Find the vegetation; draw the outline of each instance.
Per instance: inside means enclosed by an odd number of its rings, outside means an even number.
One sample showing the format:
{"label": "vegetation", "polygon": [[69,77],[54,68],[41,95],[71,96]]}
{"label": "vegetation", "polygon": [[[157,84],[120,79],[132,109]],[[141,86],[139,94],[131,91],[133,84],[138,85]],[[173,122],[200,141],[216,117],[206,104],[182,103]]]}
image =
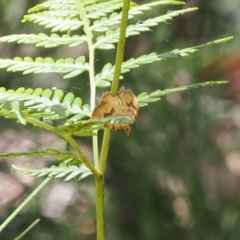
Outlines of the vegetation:
{"label": "vegetation", "polygon": [[[13,72],[20,72],[24,74],[63,73],[63,79],[74,79],[74,87],[81,87],[86,84],[83,78],[87,78],[90,90],[89,103],[82,99],[86,97],[76,96],[72,92],[66,93],[52,84],[52,88],[43,88],[21,87],[12,89],[0,88],[0,112],[3,117],[12,119],[23,125],[29,125],[49,131],[63,138],[69,146],[65,149],[48,149],[36,151],[3,153],[0,157],[9,158],[24,156],[51,156],[57,161],[54,165],[36,169],[30,169],[16,165],[12,166],[17,170],[31,176],[47,178],[1,225],[0,230],[1,232],[9,223],[43,187],[53,179],[60,178],[64,181],[73,181],[77,178],[81,185],[86,178],[94,177],[95,181],[97,236],[98,240],[105,240],[105,213],[104,199],[106,168],[110,147],[110,142],[112,130],[105,126],[124,126],[134,124],[134,120],[125,114],[112,115],[101,118],[90,118],[96,106],[97,90],[111,88],[111,96],[115,96],[124,78],[125,74],[141,66],[171,59],[189,56],[201,49],[229,41],[232,37],[223,38],[193,47],[172,50],[165,53],[153,52],[136,57],[124,58],[125,44],[126,39],[155,29],[159,24],[171,22],[177,16],[190,13],[198,10],[197,8],[175,9],[185,3],[180,1],[153,1],[141,5],[128,1],[112,0],[105,2],[95,0],[50,0],[29,9],[28,14],[24,16],[23,22],[31,22],[50,30],[52,33],[20,34],[5,36],[0,38],[0,43],[32,44],[38,47],[49,49],[62,48],[66,46],[74,48],[78,54],[76,58],[63,55],[63,51],[59,52],[60,57],[56,59],[51,57],[32,56],[16,57],[9,59],[0,59],[0,68]],[[143,107],[150,106],[167,94],[228,83],[224,81],[208,81],[208,82],[185,85],[162,90],[157,87],[150,93],[143,91],[137,93],[132,90],[137,97],[140,114]],[[93,161],[84,153],[82,146],[77,143],[79,138],[92,138]],[[150,18],[146,16],[154,7],[171,7],[172,11]],[[103,64],[100,56],[116,48],[115,63],[107,62]],[[149,160],[152,156],[143,152],[144,157]],[[87,46],[88,56],[82,53]],[[151,85],[151,79],[147,79],[147,84]],[[150,162],[148,166],[146,161],[146,167],[152,168]],[[139,151],[132,145],[133,151]],[[100,130],[104,130],[103,137]],[[148,238],[143,239],[154,239],[154,237]],[[131,161],[130,156],[127,162]]]}

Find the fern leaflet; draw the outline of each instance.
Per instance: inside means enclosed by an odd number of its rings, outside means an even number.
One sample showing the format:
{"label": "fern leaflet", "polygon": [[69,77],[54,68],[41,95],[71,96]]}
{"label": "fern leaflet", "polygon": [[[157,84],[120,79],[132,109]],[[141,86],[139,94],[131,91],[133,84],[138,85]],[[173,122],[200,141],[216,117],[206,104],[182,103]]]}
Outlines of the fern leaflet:
{"label": "fern leaflet", "polygon": [[[0,88],[0,114],[7,115],[10,117],[13,117],[11,112],[14,112],[11,106],[12,103],[18,102],[21,107],[20,111],[27,117],[33,117],[38,119],[49,120],[57,120],[65,118],[71,117],[71,115],[74,120],[78,120],[90,115],[89,108],[86,104],[82,106],[82,102],[81,98],[75,96],[71,93],[64,95],[63,91],[58,89],[54,91],[47,89],[44,90],[40,88],[34,90],[30,88],[29,89],[21,88],[17,89],[16,91],[12,90],[7,90],[4,88]],[[9,110],[8,115],[6,110]]]}
{"label": "fern leaflet", "polygon": [[70,181],[75,178],[78,177],[78,181],[82,181],[83,180],[87,177],[93,174],[91,172],[84,164],[82,164],[78,166],[69,166],[68,164],[62,163],[57,166],[54,165],[49,168],[35,169],[28,169],[20,167],[13,165],[13,168],[21,172],[30,176],[37,177],[42,177],[44,176],[56,178],[64,178],[64,182]]}

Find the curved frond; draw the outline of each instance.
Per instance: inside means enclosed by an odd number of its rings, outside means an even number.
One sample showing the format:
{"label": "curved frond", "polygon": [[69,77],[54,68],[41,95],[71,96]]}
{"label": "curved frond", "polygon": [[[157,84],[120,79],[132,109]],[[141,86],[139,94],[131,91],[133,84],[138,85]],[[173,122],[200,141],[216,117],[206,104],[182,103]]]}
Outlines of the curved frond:
{"label": "curved frond", "polygon": [[[84,19],[82,19],[75,1],[73,0],[69,1],[61,0],[51,0],[38,5],[29,10],[29,14],[24,16],[23,22],[30,21],[52,29],[52,32],[56,32],[73,31],[83,26]],[[90,26],[90,30],[97,32],[105,32],[104,36],[99,36],[95,44],[95,48],[104,49],[110,49],[115,48],[114,43],[118,42],[119,33],[119,29],[111,30],[111,26],[115,25],[118,26],[121,20],[121,12],[115,12],[122,8],[122,0],[113,0],[108,2],[96,1],[84,1],[84,4],[80,4],[80,7],[84,7],[86,12],[86,19],[96,19]],[[76,35],[73,36],[67,35],[60,36],[56,34],[49,36],[42,33],[37,35],[33,34],[24,34],[1,37],[0,42],[14,42],[28,44],[34,44],[38,47],[50,48],[68,44],[70,47],[74,46],[78,46],[87,41],[87,36],[85,35],[80,36]],[[141,21],[141,24],[130,25],[127,30],[127,36],[135,35],[145,31],[149,31],[150,27],[154,26],[163,21],[169,20],[173,17],[190,11],[197,10],[192,8],[178,11],[169,12],[165,15],[144,21]],[[149,10],[153,7],[161,5],[179,5],[184,4],[184,2],[178,1],[155,1],[150,3],[139,5],[133,3],[129,12],[129,19],[130,19],[137,15],[141,14],[145,11]]]}
{"label": "curved frond", "polygon": [[52,34],[49,36],[43,33],[39,33],[38,35],[34,34],[23,34],[0,37],[0,41],[1,43],[6,42],[10,43],[13,42],[28,44],[34,44],[38,47],[42,47],[49,48],[57,47],[63,45],[69,45],[69,47],[73,47],[78,46],[86,42],[87,40],[87,36],[85,35],[81,35],[83,36],[76,35],[70,36],[66,34],[60,36],[56,34]]}
{"label": "curved frond", "polygon": [[[52,33],[58,31],[62,32],[72,30],[70,31],[76,30],[83,26],[84,19],[81,18],[81,14],[79,14],[78,7],[84,7],[86,12],[86,18],[92,20],[97,19],[91,26],[92,31],[105,32],[109,30],[112,25],[116,25],[120,24],[121,18],[121,13],[118,12],[122,7],[122,0],[100,1],[85,1],[77,7],[75,1],[70,1],[66,2],[53,0],[40,4],[29,10],[29,14],[25,15],[22,22],[33,22],[45,27],[46,28],[51,28]],[[150,3],[139,5],[132,3],[131,8],[129,12],[129,19],[130,19],[137,15],[142,14],[144,11],[151,10],[152,7],[163,5],[181,5],[185,3],[181,1],[155,1]],[[154,26],[158,24],[159,22],[169,20],[173,17],[183,13],[174,11],[170,13],[166,14],[162,19],[155,18],[145,23],[148,27],[142,28],[134,26],[135,33],[136,31],[138,35],[142,31],[146,31],[149,27]],[[129,29],[127,36],[133,35],[133,29]],[[184,13],[187,12],[186,8],[185,10],[180,10]],[[100,49],[100,43],[96,45]],[[175,16],[173,12],[175,12]]]}
{"label": "curved frond", "polygon": [[[30,88],[28,89],[20,88],[15,91],[13,90],[7,90],[4,88],[0,88],[0,115],[10,118],[16,119],[23,124],[29,122],[34,124],[33,118],[49,125],[54,125],[50,122],[61,119],[65,119],[66,120],[55,127],[54,131],[56,132],[78,136],[92,136],[95,129],[103,129],[107,123],[116,123],[131,124],[134,122],[128,116],[119,115],[111,116],[99,119],[95,119],[81,120],[91,116],[89,106],[87,105],[82,105],[82,100],[78,97],[76,97],[71,93],[64,95],[63,91],[58,89],[54,91],[46,88],[45,90],[38,88],[34,90]],[[18,108],[14,109],[14,105],[18,105]]]}
{"label": "curved frond", "polygon": [[20,167],[13,165],[13,168],[23,173],[33,177],[43,177],[45,176],[53,178],[64,178],[64,182],[70,181],[77,177],[78,177],[78,181],[82,181],[83,180],[87,177],[93,174],[91,172],[84,164],[80,164],[79,166],[69,166],[68,164],[62,163],[58,165],[60,166],[54,166],[54,165],[49,168],[35,169],[28,169]]}
{"label": "curved frond", "polygon": [[[138,58],[132,58],[124,62],[123,62],[122,66],[121,73],[125,73],[130,71],[132,69],[139,67],[140,65],[147,64],[160,61],[171,58],[184,57],[186,57],[198,51],[198,50],[207,46],[211,46],[217,44],[226,42],[232,39],[234,37],[229,37],[221,39],[211,41],[207,43],[192,47],[183,49],[176,49],[170,52],[164,53],[163,54],[151,53],[147,55],[143,55]],[[102,71],[95,76],[95,81],[97,86],[99,87],[103,87],[111,85],[112,84],[107,85],[107,82],[111,82],[112,81],[115,67],[109,63],[104,66],[104,67]]]}
{"label": "curved frond", "polygon": [[[93,23],[91,27],[92,31],[102,32],[107,31],[108,31],[110,26],[120,24],[121,22],[121,17],[122,13],[113,12],[110,16],[102,18],[94,22]],[[139,5],[135,4],[129,11],[129,16],[128,14],[129,19],[133,18],[137,15],[143,14],[144,11],[151,10],[152,7],[162,5],[183,5],[184,3],[185,2],[177,1],[154,1],[156,2],[146,3],[148,4]],[[111,6],[115,6],[111,8],[110,9],[115,10],[122,7],[122,1],[118,1],[119,3],[119,7],[117,4],[113,5],[110,0],[109,2],[104,2],[103,9],[103,10],[107,8],[107,10],[110,12],[109,7],[108,9],[106,5],[107,3]],[[97,12],[99,13],[103,12],[101,11],[102,9],[97,8]],[[90,6],[89,8],[85,8],[88,10],[92,9]],[[128,36],[132,36],[129,33]],[[88,15],[89,19],[91,16]],[[143,31],[143,28],[140,29]]]}
{"label": "curved frond", "polygon": [[[113,116],[105,117],[105,118],[76,121],[72,120],[66,122],[64,125],[58,126],[58,130],[61,132],[68,133],[69,135],[82,136],[86,136],[93,135],[93,131],[97,129],[103,129],[107,123],[111,123],[112,124],[117,123],[132,124],[134,121],[130,118],[126,116],[120,115],[115,115]],[[149,105],[147,104],[155,102],[161,99],[161,97],[165,95],[170,93],[191,90],[196,89],[204,87],[219,85],[229,83],[226,81],[215,81],[211,82],[207,82],[195,84],[174,88],[163,90],[157,90],[149,94],[145,92],[142,93],[137,96],[139,107],[143,107]]]}
{"label": "curved frond", "polygon": [[[71,93],[67,93],[65,96],[63,91],[58,89],[54,91],[49,89],[44,90],[40,88],[34,89],[30,89],[20,88],[15,91],[13,90],[7,90],[4,88],[0,88],[0,115],[3,115],[7,117],[16,118],[22,123],[22,117],[26,122],[28,117],[39,119],[43,119],[43,121],[49,120],[53,120],[64,119],[70,117],[77,121],[78,120],[90,116],[89,108],[84,105],[82,107],[82,101],[80,97],[76,97]],[[17,110],[12,106],[17,104],[19,106]],[[17,113],[16,111],[20,112],[21,117]],[[15,112],[15,115],[11,114]]]}
{"label": "curved frond", "polygon": [[75,0],[48,0],[29,9],[28,12],[30,13],[42,11],[49,9],[47,10],[76,10],[76,8],[74,4]]}
{"label": "curved frond", "polygon": [[112,14],[113,12],[122,8],[122,0],[110,0],[112,1],[108,1],[102,2],[104,1],[97,1],[99,2],[88,6],[86,6],[87,16],[90,19],[98,19],[99,17],[103,17],[109,15],[107,14]]}
{"label": "curved frond", "polygon": [[143,14],[144,10],[145,11],[151,10],[154,7],[164,5],[183,5],[186,3],[182,1],[173,1],[169,0],[165,1],[163,0],[159,0],[161,1],[155,1],[140,5],[135,5],[131,8],[130,8],[129,12],[129,16],[132,17],[137,16],[135,15]]}
{"label": "curved frond", "polygon": [[[53,33],[58,31],[62,32],[72,30],[70,31],[76,30],[83,26],[83,22],[74,1],[69,1],[66,3],[63,1],[48,1],[48,2],[40,4],[33,8],[29,10],[29,14],[25,15],[22,22],[33,22],[45,27],[46,28],[51,28]],[[114,12],[116,10],[122,7],[122,0],[114,0],[112,1],[95,3],[98,1],[92,1],[91,3],[87,1],[84,2],[85,11],[87,12],[87,19],[96,19],[100,17],[103,17]],[[95,27],[95,31],[99,25],[98,23]]]}
{"label": "curved frond", "polygon": [[9,59],[0,59],[0,69],[6,68],[8,72],[9,71],[13,72],[22,71],[24,75],[25,74],[36,73],[48,73],[52,72],[59,73],[69,73],[64,76],[64,78],[69,78],[74,77],[80,74],[88,69],[88,65],[85,61],[85,57],[82,56],[74,60],[74,59],[71,58],[63,59],[58,59],[55,63],[53,59],[48,57],[46,58],[37,57],[34,61],[31,57],[26,57],[23,59],[19,57],[15,57],[13,60]]}
{"label": "curved frond", "polygon": [[33,22],[45,27],[46,28],[51,28],[51,31],[54,32],[60,31],[61,32],[65,32],[70,30],[73,31],[79,29],[83,24],[83,22],[77,18],[76,17],[72,18],[68,16],[69,17],[65,17],[61,16],[61,11],[59,14],[60,16],[51,16],[50,12],[44,12],[42,13],[41,13],[25,15],[23,20],[21,21],[23,22],[27,22],[25,21],[32,22]]}
{"label": "curved frond", "polygon": [[[145,20],[135,24],[136,25],[130,25],[127,27],[126,34],[127,37],[138,35],[142,32],[150,31],[151,29],[149,28],[156,26],[160,23],[162,22],[166,22],[170,20],[172,20],[172,18],[189,12],[195,11],[199,8],[190,8],[186,9],[173,11],[168,12],[167,14],[163,15],[150,19]],[[104,36],[99,36],[97,39],[96,43],[94,44],[95,48],[102,49],[114,49],[115,47],[114,43],[118,43],[119,33],[119,28],[115,29],[117,30],[110,30],[106,31]]]}
{"label": "curved frond", "polygon": [[[119,12],[122,6],[122,0],[112,0],[104,2],[93,0],[87,0],[78,4],[73,0],[49,0],[30,9],[28,15],[24,16],[23,21],[31,21],[52,29],[52,31],[67,31],[76,30],[77,28],[89,25],[89,28],[83,28],[87,35],[73,35],[65,34],[61,36],[57,34],[52,34],[48,36],[42,33],[37,35],[33,34],[23,34],[4,37],[0,38],[0,42],[13,42],[29,44],[34,44],[38,47],[52,48],[63,45],[78,46],[88,41],[88,37],[92,36],[93,40],[93,48],[104,49],[113,49],[118,41],[119,35],[119,29],[114,27],[119,25],[121,20],[121,12]],[[9,71],[21,71],[25,74],[36,73],[47,73],[51,72],[58,73],[65,73],[64,78],[69,78],[77,76],[88,69],[88,63],[85,62],[85,58],[81,57],[75,60],[71,58],[65,59],[60,59],[56,61],[50,58],[43,58],[39,57],[34,60],[29,57],[21,58],[17,56],[14,60],[6,59],[0,59],[0,68],[5,68]],[[194,11],[198,8],[190,8],[181,10],[168,12],[167,14],[143,21],[127,27],[127,37],[139,34],[142,32],[149,31],[151,27],[158,25],[161,22],[166,22],[174,17],[189,12]],[[163,5],[180,5],[185,2],[179,1],[166,1],[154,1],[146,4],[140,5],[132,3],[129,13],[129,19],[137,15],[142,14],[153,7]],[[96,83],[98,87],[108,87],[112,78],[114,67],[111,67],[108,74],[105,73],[96,75]],[[124,63],[122,69],[122,73],[126,72],[138,65],[139,59]],[[99,37],[94,36],[93,32],[104,32]],[[156,61],[160,58],[153,60],[151,61]]]}
{"label": "curved frond", "polygon": [[133,120],[130,118],[126,116],[122,115],[113,115],[115,116],[104,117],[106,118],[93,119],[77,121],[72,120],[72,119],[68,121],[64,125],[58,126],[58,131],[66,133],[72,136],[90,136],[94,135],[93,131],[99,129],[104,129],[105,125],[108,123],[114,124],[115,123],[132,124]]}
{"label": "curved frond", "polygon": [[187,48],[183,49],[176,49],[166,53],[161,54],[153,53],[146,55],[144,55],[136,59],[132,58],[123,63],[122,68],[122,73],[129,72],[131,68],[132,69],[136,68],[143,64],[147,64],[167,59],[181,57],[187,57],[191,54],[195,53],[196,52],[200,49],[205,47],[210,46],[228,41],[232,39],[232,37],[228,37],[228,38],[219,39],[217,40],[211,41],[207,43]]}
{"label": "curved frond", "polygon": [[148,103],[156,102],[157,101],[161,99],[161,97],[170,93],[177,92],[186,91],[200,88],[204,87],[220,85],[229,83],[227,82],[229,81],[210,81],[212,82],[208,82],[193,84],[185,86],[178,87],[164,90],[160,90],[160,89],[155,91],[150,94],[147,94],[147,92],[144,92],[138,95],[137,97],[139,105],[139,107],[143,107],[148,105]]}
{"label": "curved frond", "polygon": [[14,158],[24,156],[51,156],[58,157],[59,162],[60,161],[64,161],[68,160],[72,161],[74,160],[77,162],[81,161],[81,159],[72,153],[68,151],[61,151],[54,149],[47,149],[44,151],[36,151],[20,152],[2,153],[0,153],[0,157],[3,158]]}
{"label": "curved frond", "polygon": [[[54,16],[78,16],[79,12],[78,13],[77,8],[74,0],[61,0],[63,1],[56,0],[52,0],[40,4],[32,8],[27,12],[32,13],[48,10],[54,13],[55,12]],[[89,19],[98,19],[96,18],[107,16],[105,15],[110,14],[117,10],[122,8],[122,0],[113,0],[109,1],[95,0],[86,0],[88,1],[84,1],[84,3],[88,16]]]}

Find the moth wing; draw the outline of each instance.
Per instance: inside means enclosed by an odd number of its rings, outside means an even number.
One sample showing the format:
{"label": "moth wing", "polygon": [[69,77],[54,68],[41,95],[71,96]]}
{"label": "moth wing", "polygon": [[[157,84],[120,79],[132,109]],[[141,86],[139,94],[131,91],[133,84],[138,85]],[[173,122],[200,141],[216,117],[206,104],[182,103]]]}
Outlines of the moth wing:
{"label": "moth wing", "polygon": [[124,110],[125,115],[130,117],[130,118],[134,120],[137,118],[139,110],[138,101],[136,97],[132,92],[131,90],[126,90],[126,89],[122,87],[117,93],[117,95],[121,101],[122,105],[122,106]]}
{"label": "moth wing", "polygon": [[[139,110],[138,103],[136,96],[129,90],[124,90],[126,89],[122,88],[118,91],[116,96],[114,96],[110,93],[109,92],[104,94],[100,100],[99,103],[94,110],[92,114],[92,118],[102,118],[110,116],[119,115],[124,115],[129,117],[134,120],[136,119]],[[117,130],[120,129],[124,129],[127,135],[129,135],[131,129],[129,125],[130,124],[118,123],[106,123],[105,127],[111,129]]]}
{"label": "moth wing", "polygon": [[120,103],[118,97],[114,96],[110,93],[105,93],[100,100],[99,103],[94,110],[92,114],[92,118],[102,118],[115,115],[123,115],[124,113]]}

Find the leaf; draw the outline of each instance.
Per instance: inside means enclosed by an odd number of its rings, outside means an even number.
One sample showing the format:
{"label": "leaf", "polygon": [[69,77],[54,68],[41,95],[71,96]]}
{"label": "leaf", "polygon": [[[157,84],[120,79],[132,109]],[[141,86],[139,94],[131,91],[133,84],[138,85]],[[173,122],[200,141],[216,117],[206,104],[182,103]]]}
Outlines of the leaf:
{"label": "leaf", "polygon": [[65,32],[70,30],[73,31],[79,29],[83,24],[83,22],[78,19],[79,18],[61,15],[61,12],[56,12],[59,14],[51,15],[51,12],[49,12],[45,11],[47,12],[29,14],[24,16],[24,20],[23,18],[22,22],[33,22],[45,27],[46,28],[51,28],[51,32],[58,32],[56,31]]}
{"label": "leaf", "polygon": [[90,136],[94,135],[93,131],[97,129],[104,129],[106,123],[118,123],[131,124],[134,122],[133,121],[130,117],[122,115],[113,115],[115,116],[104,117],[106,118],[93,119],[76,121],[72,121],[72,118],[63,125],[58,126],[58,130],[61,132],[68,133],[69,135],[80,136]]}
{"label": "leaf", "polygon": [[[30,88],[31,89],[20,88],[15,91],[10,89],[9,91],[4,88],[0,88],[0,114],[4,109],[9,111],[9,117],[14,117],[11,113],[12,112],[16,113],[16,118],[21,122],[27,121],[27,117],[39,118],[43,118],[43,120],[56,120],[64,118],[71,117],[76,120],[86,117],[90,115],[89,110],[84,104],[82,107],[82,102],[81,98],[75,96],[71,93],[64,94],[62,90],[58,89],[54,91],[50,89],[45,89],[45,90],[38,88],[34,90]],[[8,116],[5,111],[4,115]]]}
{"label": "leaf", "polygon": [[0,37],[0,41],[1,43],[6,42],[10,43],[12,42],[16,42],[19,44],[35,44],[37,47],[52,48],[64,45],[68,45],[71,47],[79,46],[87,41],[87,36],[85,35],[81,35],[83,36],[76,35],[70,36],[66,34],[60,36],[56,34],[52,34],[49,36],[43,33],[39,33],[38,35],[34,34],[23,34]]}
{"label": "leaf", "polygon": [[83,180],[87,177],[92,174],[88,168],[83,164],[77,166],[73,166],[62,163],[58,166],[53,165],[49,168],[35,169],[30,169],[19,167],[13,164],[13,168],[23,173],[33,177],[45,177],[45,176],[49,177],[60,178],[64,178],[64,182],[70,181],[77,177],[78,177],[78,181],[82,181]]}
{"label": "leaf", "polygon": [[20,103],[16,101],[13,101],[11,104],[12,110],[16,115],[21,124],[26,125],[26,120],[23,114],[22,113],[20,105]]}
{"label": "leaf", "polygon": [[185,86],[163,90],[159,90],[161,89],[155,91],[150,94],[148,94],[145,92],[142,93],[137,96],[139,107],[143,107],[148,105],[148,103],[151,103],[160,100],[162,96],[163,96],[170,93],[184,91],[201,88],[201,87],[214,86],[219,85],[226,84],[229,82],[227,81],[210,81],[212,82],[207,82],[194,84]]}
{"label": "leaf", "polygon": [[15,57],[14,60],[8,59],[0,59],[0,68],[6,68],[8,72],[9,71],[15,72],[20,71],[24,72],[22,73],[24,74],[37,73],[48,73],[52,72],[59,73],[69,73],[63,77],[66,78],[74,77],[78,75],[79,75],[88,69],[88,65],[89,64],[85,63],[85,58],[83,57],[78,58],[75,60],[71,58],[63,59],[58,59],[55,63],[53,59],[49,58],[45,58],[37,57],[34,61],[31,57],[26,57],[23,59],[19,57]]}
{"label": "leaf", "polygon": [[[160,61],[171,58],[184,57],[186,57],[193,53],[197,52],[198,50],[199,49],[217,44],[226,42],[232,39],[234,37],[229,37],[221,39],[220,39],[208,42],[208,43],[203,44],[179,50],[180,49],[176,49],[170,52],[164,53],[163,54],[151,53],[147,55],[140,56],[139,58],[132,58],[124,62],[123,62],[122,66],[121,73],[125,73],[130,71],[135,68],[139,67],[140,65],[147,64]],[[95,81],[97,86],[104,87],[104,84],[101,84],[101,81],[107,81],[111,82],[113,78],[113,74],[115,69],[115,66],[110,65],[106,65],[106,70],[103,68],[102,72],[98,73],[95,77]]]}
{"label": "leaf", "polygon": [[161,0],[159,1],[155,1],[151,2],[141,5],[135,5],[134,7],[130,8],[129,15],[131,16],[140,15],[138,14],[143,14],[144,11],[150,10],[154,7],[162,5],[183,5],[186,3],[182,1],[172,1],[166,0],[168,1]]}
{"label": "leaf", "polygon": [[[156,17],[151,19],[143,20],[142,21],[132,25],[129,25],[126,30],[126,36],[128,37],[136,35],[138,35],[142,32],[150,31],[152,27],[156,26],[160,23],[164,23],[170,20],[174,17],[190,12],[198,10],[198,8],[188,8],[188,9],[169,11],[167,14]],[[103,36],[99,36],[97,39],[96,43],[94,44],[95,48],[102,49],[104,49],[105,43],[109,49],[114,48],[115,48],[115,44],[114,46],[113,43],[117,43],[119,38],[119,28],[118,28],[114,30],[106,30],[105,35]],[[139,11],[133,12],[134,8],[130,10],[130,19],[131,17],[131,11],[136,14],[140,14],[140,12]],[[144,6],[140,9],[144,10]]]}

